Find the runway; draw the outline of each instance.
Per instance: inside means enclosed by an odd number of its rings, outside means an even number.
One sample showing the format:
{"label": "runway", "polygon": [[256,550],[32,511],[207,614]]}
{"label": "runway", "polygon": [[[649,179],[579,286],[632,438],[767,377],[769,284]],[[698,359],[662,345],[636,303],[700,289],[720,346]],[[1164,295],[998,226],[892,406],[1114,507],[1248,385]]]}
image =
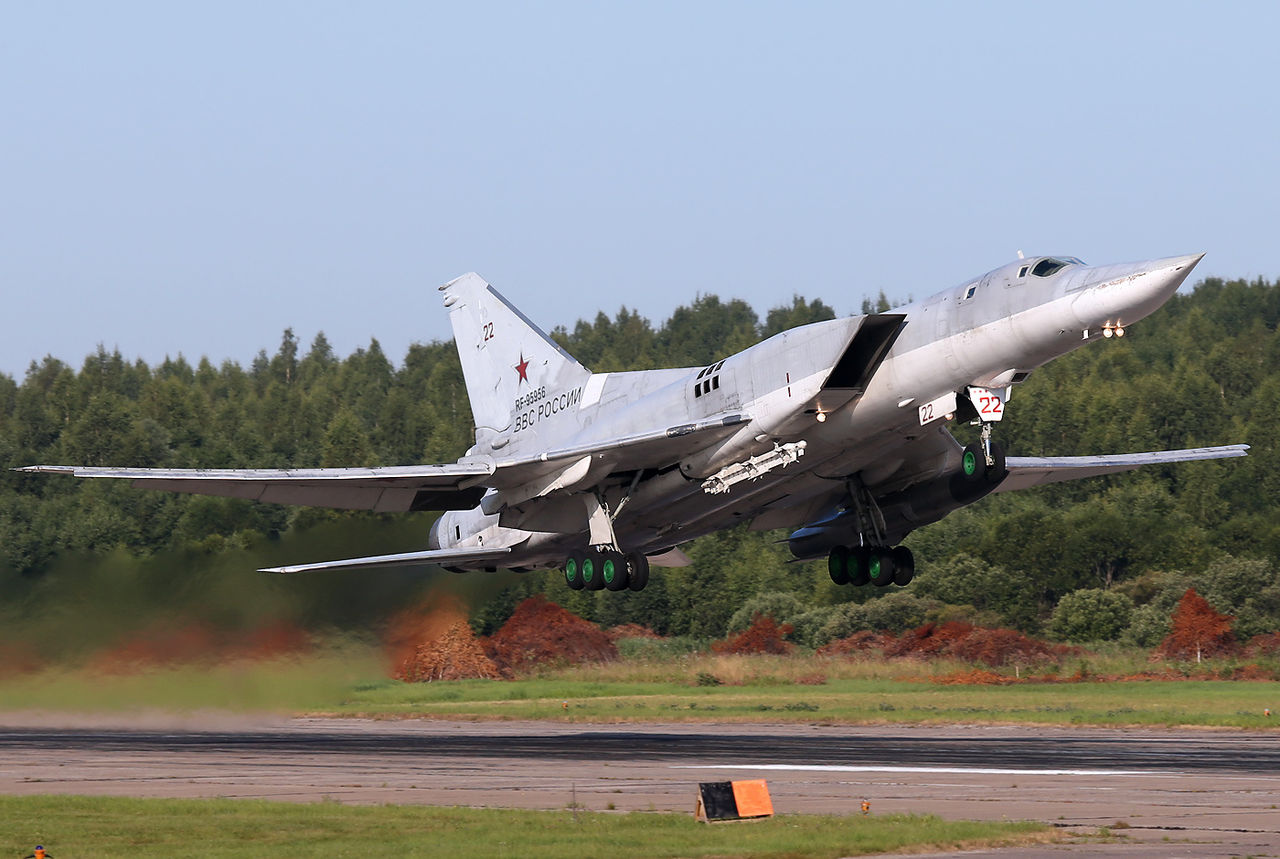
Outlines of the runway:
{"label": "runway", "polygon": [[383,802],[556,809],[575,803],[593,809],[692,811],[696,782],[766,777],[780,812],[853,813],[863,798],[871,800],[873,812],[932,812],[948,818],[1038,819],[1079,832],[1118,824],[1128,843],[1040,848],[997,855],[1036,856],[1075,852],[1115,856],[1280,854],[1280,735],[1272,733],[978,727],[689,725],[576,725],[567,723],[403,721],[154,716],[119,719],[0,715],[0,793],[62,793],[186,797],[232,796],[294,801]]}

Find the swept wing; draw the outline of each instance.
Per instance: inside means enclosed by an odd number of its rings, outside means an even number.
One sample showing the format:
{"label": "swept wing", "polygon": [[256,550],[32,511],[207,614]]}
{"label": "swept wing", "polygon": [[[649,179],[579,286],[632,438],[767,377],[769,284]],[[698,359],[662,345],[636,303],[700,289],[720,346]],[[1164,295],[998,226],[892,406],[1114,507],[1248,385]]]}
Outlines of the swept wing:
{"label": "swept wing", "polygon": [[1148,465],[1241,457],[1246,455],[1250,445],[1237,444],[1224,446],[1110,455],[1059,457],[1008,457],[1006,464],[1009,474],[994,491],[1001,492],[1020,490],[1047,484],[1129,471]]}
{"label": "swept wing", "polygon": [[392,512],[463,510],[476,507],[488,486],[517,486],[555,472],[569,463],[596,454],[606,454],[617,469],[653,467],[671,462],[693,437],[704,443],[729,434],[750,419],[743,415],[731,414],[631,435],[624,438],[571,444],[527,458],[502,460],[482,456],[453,463],[395,467],[284,469],[168,469],[38,465],[15,469],[19,472],[61,474],[82,478],[125,479],[138,488],[236,498],[279,504]]}
{"label": "swept wing", "polygon": [[480,548],[476,549],[456,549],[432,550],[377,556],[362,557],[342,560],[266,568],[261,568],[259,572],[287,574],[328,570],[367,568],[383,568],[401,566],[448,565],[454,563],[501,559],[512,552],[510,548]]}

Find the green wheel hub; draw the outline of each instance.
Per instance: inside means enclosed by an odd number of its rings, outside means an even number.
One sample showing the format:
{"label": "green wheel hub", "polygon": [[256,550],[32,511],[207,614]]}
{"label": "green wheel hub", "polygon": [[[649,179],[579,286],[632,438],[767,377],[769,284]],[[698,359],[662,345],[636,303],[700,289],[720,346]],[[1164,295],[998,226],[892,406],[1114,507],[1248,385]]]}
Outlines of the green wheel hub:
{"label": "green wheel hub", "polygon": [[606,585],[613,584],[615,580],[617,571],[615,561],[611,558],[606,558],[602,564],[602,571],[603,579]]}
{"label": "green wheel hub", "polygon": [[564,569],[565,577],[568,584],[572,585],[577,577],[579,569],[578,559],[570,557],[566,562]]}
{"label": "green wheel hub", "polygon": [[972,451],[965,451],[962,464],[964,474],[971,477],[977,472],[978,466],[978,462],[976,454]]}
{"label": "green wheel hub", "polygon": [[589,586],[593,581],[595,577],[595,565],[593,559],[589,557],[582,560],[582,577],[584,582]]}

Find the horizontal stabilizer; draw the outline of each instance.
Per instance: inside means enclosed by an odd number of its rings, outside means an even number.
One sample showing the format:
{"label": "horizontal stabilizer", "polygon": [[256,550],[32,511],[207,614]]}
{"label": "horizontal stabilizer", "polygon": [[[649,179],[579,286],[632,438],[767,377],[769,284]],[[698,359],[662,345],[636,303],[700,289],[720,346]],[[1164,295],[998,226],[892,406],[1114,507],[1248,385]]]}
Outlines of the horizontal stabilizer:
{"label": "horizontal stabilizer", "polygon": [[287,574],[328,570],[395,567],[404,566],[448,565],[455,562],[500,559],[511,553],[509,548],[479,548],[475,549],[443,549],[349,559],[260,569],[259,572]]}
{"label": "horizontal stabilizer", "polygon": [[1239,444],[1225,446],[1111,455],[1063,457],[1008,457],[1006,463],[1008,475],[994,491],[999,492],[1014,491],[1047,484],[1124,472],[1151,465],[1192,461],[1241,457],[1247,454],[1250,445]]}

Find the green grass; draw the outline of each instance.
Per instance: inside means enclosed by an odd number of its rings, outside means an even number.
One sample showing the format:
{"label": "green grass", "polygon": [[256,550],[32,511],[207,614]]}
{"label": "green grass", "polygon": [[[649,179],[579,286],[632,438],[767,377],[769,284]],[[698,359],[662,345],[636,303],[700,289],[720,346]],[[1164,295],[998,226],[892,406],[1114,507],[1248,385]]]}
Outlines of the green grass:
{"label": "green grass", "polygon": [[[205,710],[470,719],[543,719],[578,722],[653,721],[739,721],[823,723],[1008,723],[1117,726],[1209,726],[1260,729],[1280,727],[1280,716],[1263,716],[1266,707],[1280,714],[1280,683],[1201,679],[1178,682],[1140,681],[1071,683],[1025,683],[1009,686],[944,686],[929,680],[967,667],[959,663],[831,659],[812,656],[736,657],[696,654],[547,670],[539,676],[511,681],[469,681],[408,684],[386,679],[386,664],[368,650],[351,650],[291,661],[176,668],[117,675],[55,669],[0,680],[0,711],[32,710],[69,711]],[[723,685],[699,685],[699,678],[714,677]],[[1122,657],[1108,657],[1123,670]]]}
{"label": "green grass", "polygon": [[38,842],[56,857],[77,856],[180,859],[184,857],[406,857],[519,857],[525,859],[734,856],[745,857],[834,857],[907,850],[953,851],[973,847],[1043,842],[1054,837],[1048,826],[1026,822],[945,821],[933,816],[901,815],[839,817],[790,814],[748,823],[704,825],[685,815],[660,813],[587,813],[394,806],[353,807],[332,803],[296,804],[243,800],[166,800],[35,796],[0,798],[0,854],[23,856]]}
{"label": "green grass", "polygon": [[389,683],[351,693],[333,712],[341,714],[424,716],[451,718],[546,719],[579,722],[640,721],[744,721],[851,723],[1011,723],[1076,725],[1218,726],[1260,729],[1277,726],[1277,718],[1263,716],[1264,707],[1280,712],[1280,691],[1275,684],[1218,681],[1033,684],[996,687],[934,686],[918,682],[866,679],[835,680],[821,686],[787,685],[744,687],[701,687],[663,683],[648,684],[587,682],[552,679],[509,681],[470,681],[414,685]]}

